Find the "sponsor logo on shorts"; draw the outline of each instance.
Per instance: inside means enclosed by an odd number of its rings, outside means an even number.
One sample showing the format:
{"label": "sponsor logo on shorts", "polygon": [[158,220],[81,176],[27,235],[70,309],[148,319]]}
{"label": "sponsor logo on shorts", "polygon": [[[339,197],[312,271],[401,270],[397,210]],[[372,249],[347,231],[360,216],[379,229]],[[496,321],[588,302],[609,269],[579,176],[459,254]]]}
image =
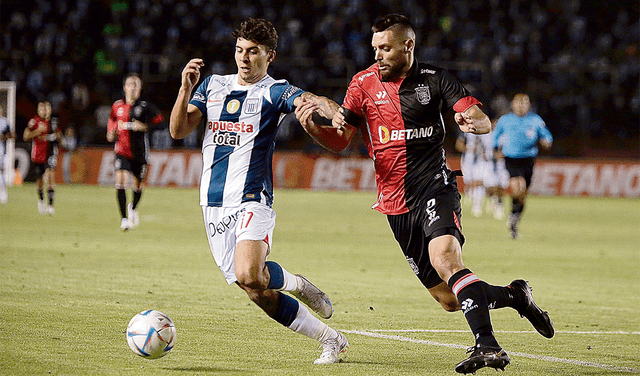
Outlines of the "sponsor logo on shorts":
{"label": "sponsor logo on shorts", "polygon": [[436,221],[440,219],[440,216],[438,216],[435,210],[436,202],[435,197],[434,199],[430,199],[427,203],[427,207],[426,209],[428,216],[429,221],[428,225],[429,227]]}
{"label": "sponsor logo on shorts", "polygon": [[236,213],[226,216],[220,221],[216,223],[209,222],[208,225],[211,233],[211,237],[213,237],[217,234],[223,235],[225,232],[233,226],[234,226],[238,219],[247,209],[244,208],[237,211]]}
{"label": "sponsor logo on shorts", "polygon": [[406,257],[407,260],[414,273],[417,275],[419,274],[419,269],[413,258],[409,257]]}

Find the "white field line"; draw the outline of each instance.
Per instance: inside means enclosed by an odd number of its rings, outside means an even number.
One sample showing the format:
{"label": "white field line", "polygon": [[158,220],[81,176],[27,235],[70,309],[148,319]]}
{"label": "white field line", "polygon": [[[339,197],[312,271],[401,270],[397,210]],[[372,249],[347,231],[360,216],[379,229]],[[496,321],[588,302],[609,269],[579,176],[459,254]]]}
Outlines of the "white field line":
{"label": "white field line", "polygon": [[[518,352],[511,352],[510,350],[509,355],[519,356],[537,360],[552,362],[562,363],[580,366],[589,367],[621,372],[640,373],[640,369],[638,369],[627,367],[622,367],[611,365],[568,359],[546,356],[541,356]],[[444,347],[461,349],[465,349],[469,346],[454,344],[441,343],[432,341],[414,339],[397,335],[390,335],[378,333],[374,333],[374,331],[341,330],[346,333],[357,334],[377,338],[389,339],[393,340]],[[411,332],[436,332],[440,333],[445,332],[468,332],[468,331],[446,330],[438,331],[418,330],[414,330]]]}
{"label": "white field line", "polygon": [[[469,333],[469,330],[440,330],[418,329],[380,329],[378,330],[367,330],[370,332],[378,332],[407,333],[415,332],[417,333],[421,332],[430,333]],[[608,335],[640,335],[640,331],[572,331],[556,330],[555,333],[568,334],[583,334]],[[526,334],[536,334],[536,331],[494,331],[495,333]]]}

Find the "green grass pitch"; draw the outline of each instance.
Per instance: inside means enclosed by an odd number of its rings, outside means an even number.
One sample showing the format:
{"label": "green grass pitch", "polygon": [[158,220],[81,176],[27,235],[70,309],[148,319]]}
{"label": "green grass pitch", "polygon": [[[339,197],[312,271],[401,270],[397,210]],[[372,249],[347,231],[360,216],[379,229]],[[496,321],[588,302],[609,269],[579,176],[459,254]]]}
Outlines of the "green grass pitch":
{"label": "green grass pitch", "polygon": [[[276,190],[277,221],[271,258],[290,271],[303,274],[330,295],[335,307],[334,317],[326,322],[347,334],[351,346],[343,363],[318,367],[311,363],[319,354],[318,343],[284,328],[269,318],[235,286],[228,286],[214,263],[206,241],[196,189],[146,189],[140,205],[141,226],[124,234],[120,229],[114,188],[64,185],[57,187],[55,216],[39,215],[34,184],[9,188],[9,203],[0,207],[0,375],[454,375],[453,366],[466,357],[465,348],[474,342],[461,312],[446,313],[417,281],[394,240],[384,215],[369,209],[376,193],[319,192],[296,190]],[[467,241],[463,251],[464,263],[481,278],[492,284],[507,284],[517,277],[530,281],[538,305],[549,311],[558,333],[550,340],[535,333],[529,323],[510,308],[491,312],[497,338],[512,358],[505,375],[626,375],[640,371],[640,199],[531,197],[528,201],[518,241],[510,239],[504,222],[486,216],[475,219],[465,205],[462,222]],[[151,361],[135,356],[127,346],[124,332],[129,319],[144,309],[157,309],[172,317],[178,332],[176,347],[165,358]],[[476,374],[493,375],[495,371],[483,369]]]}

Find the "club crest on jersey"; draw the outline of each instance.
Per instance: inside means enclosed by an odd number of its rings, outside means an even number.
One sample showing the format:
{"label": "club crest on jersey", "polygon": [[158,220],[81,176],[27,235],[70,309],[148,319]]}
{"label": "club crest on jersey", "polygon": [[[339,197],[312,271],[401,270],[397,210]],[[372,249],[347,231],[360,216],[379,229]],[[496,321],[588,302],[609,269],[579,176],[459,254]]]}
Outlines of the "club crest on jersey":
{"label": "club crest on jersey", "polygon": [[417,99],[420,104],[424,105],[428,104],[431,98],[430,91],[428,86],[420,85],[415,88]]}
{"label": "club crest on jersey", "polygon": [[237,112],[240,108],[240,101],[236,99],[233,99],[227,103],[226,109],[229,114],[233,114]]}
{"label": "club crest on jersey", "polygon": [[255,114],[259,112],[260,108],[259,103],[260,105],[260,99],[258,98],[249,98],[244,101],[243,106],[243,112],[246,114]]}

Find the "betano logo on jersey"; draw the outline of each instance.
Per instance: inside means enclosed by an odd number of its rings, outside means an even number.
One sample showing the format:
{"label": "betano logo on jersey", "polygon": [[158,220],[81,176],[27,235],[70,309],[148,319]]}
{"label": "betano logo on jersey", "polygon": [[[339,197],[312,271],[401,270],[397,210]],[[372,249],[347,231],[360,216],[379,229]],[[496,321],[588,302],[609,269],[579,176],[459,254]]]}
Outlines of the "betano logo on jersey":
{"label": "betano logo on jersey", "polygon": [[390,130],[384,126],[380,126],[378,129],[379,139],[382,144],[385,144],[390,141],[405,140],[409,140],[417,138],[422,138],[431,137],[433,134],[433,127],[431,126],[422,128],[412,129],[396,129]]}

